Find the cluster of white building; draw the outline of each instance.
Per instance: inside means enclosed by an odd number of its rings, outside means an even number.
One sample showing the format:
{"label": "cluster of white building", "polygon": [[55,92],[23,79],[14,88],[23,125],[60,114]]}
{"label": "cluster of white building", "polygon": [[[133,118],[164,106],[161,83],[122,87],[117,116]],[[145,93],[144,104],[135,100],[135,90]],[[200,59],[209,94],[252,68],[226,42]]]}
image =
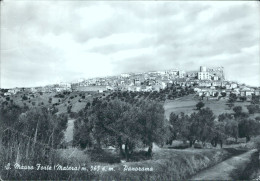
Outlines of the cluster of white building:
{"label": "cluster of white building", "polygon": [[147,92],[154,91],[158,91],[174,84],[179,85],[183,87],[188,86],[188,87],[192,86],[197,94],[201,96],[203,95],[208,96],[215,96],[216,94],[220,95],[222,92],[226,92],[227,95],[234,93],[241,96],[249,96],[253,94],[259,95],[259,90],[255,88],[252,88],[240,85],[238,83],[229,81],[225,81],[224,72],[224,68],[222,67],[208,68],[204,66],[200,66],[200,70],[187,72],[177,69],[168,70],[164,71],[157,71],[141,73],[131,74],[124,73],[119,76],[108,77],[102,78],[94,78],[85,80],[83,79],[75,83],[63,83],[41,87],[23,88],[19,88],[9,89],[4,95],[8,96],[9,95],[15,94],[18,92],[51,92],[74,91],[93,91],[102,92],[108,90],[140,91]]}
{"label": "cluster of white building", "polygon": [[239,97],[247,97],[249,100],[252,95],[256,95],[256,96],[260,95],[260,89],[256,88],[251,88],[246,86],[242,86],[234,83],[231,84],[227,84],[225,88],[217,89],[213,86],[209,87],[203,87],[205,86],[193,88],[195,89],[193,90],[195,91],[197,95],[202,96],[211,97],[209,96],[218,97],[222,97],[222,93],[225,93],[226,96],[224,97],[229,97],[230,93],[235,94]]}
{"label": "cluster of white building", "polygon": [[203,66],[202,67],[201,65],[200,70],[198,73],[198,79],[201,80],[213,80],[215,81],[220,80],[224,80],[224,71],[223,69],[225,68],[221,67],[208,69],[207,67]]}

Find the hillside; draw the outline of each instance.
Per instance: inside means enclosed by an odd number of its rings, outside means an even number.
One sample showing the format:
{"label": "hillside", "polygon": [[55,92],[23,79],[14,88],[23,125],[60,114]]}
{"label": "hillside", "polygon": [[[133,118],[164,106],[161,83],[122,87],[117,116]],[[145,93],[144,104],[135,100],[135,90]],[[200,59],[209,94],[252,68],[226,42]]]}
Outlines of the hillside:
{"label": "hillside", "polygon": [[[196,104],[200,101],[197,96],[196,98],[194,95],[188,95],[174,100],[166,101],[164,105],[166,118],[169,118],[170,113],[172,112],[176,114],[178,114],[182,112],[186,114],[190,114],[193,112],[197,111],[196,108]],[[202,100],[202,102],[206,105],[203,107],[209,107],[213,112],[216,116],[217,116],[223,113],[233,113],[233,110],[228,107],[228,105],[226,105],[227,101],[228,100],[219,99],[221,100]],[[244,112],[245,111],[246,113],[247,109],[246,106],[251,104],[249,103],[251,102],[236,102],[235,101],[234,106],[241,106]]]}

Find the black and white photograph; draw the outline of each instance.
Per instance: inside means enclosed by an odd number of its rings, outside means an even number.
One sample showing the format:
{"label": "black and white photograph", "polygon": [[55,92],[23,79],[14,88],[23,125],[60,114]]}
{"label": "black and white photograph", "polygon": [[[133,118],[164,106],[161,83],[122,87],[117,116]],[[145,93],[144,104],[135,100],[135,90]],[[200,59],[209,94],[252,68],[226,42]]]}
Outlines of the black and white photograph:
{"label": "black and white photograph", "polygon": [[0,139],[0,180],[77,180],[144,181],[199,180],[249,180],[260,181],[260,1],[160,1],[119,0],[115,1],[29,0],[1,0],[0,5]]}

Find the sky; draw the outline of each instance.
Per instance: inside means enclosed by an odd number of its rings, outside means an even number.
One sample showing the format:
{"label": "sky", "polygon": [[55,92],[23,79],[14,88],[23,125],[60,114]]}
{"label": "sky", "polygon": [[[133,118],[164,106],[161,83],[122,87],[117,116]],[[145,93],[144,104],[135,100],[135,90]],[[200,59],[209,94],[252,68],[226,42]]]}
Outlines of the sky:
{"label": "sky", "polygon": [[260,3],[256,1],[173,1],[96,1],[10,1],[1,1],[1,62],[0,87],[5,88],[42,86],[55,83],[76,81],[81,78],[87,78],[108,76],[131,72],[141,72],[179,68],[188,71],[199,70],[199,66],[213,67],[224,66],[226,79],[254,86],[260,86],[260,60],[259,56],[260,26]]}

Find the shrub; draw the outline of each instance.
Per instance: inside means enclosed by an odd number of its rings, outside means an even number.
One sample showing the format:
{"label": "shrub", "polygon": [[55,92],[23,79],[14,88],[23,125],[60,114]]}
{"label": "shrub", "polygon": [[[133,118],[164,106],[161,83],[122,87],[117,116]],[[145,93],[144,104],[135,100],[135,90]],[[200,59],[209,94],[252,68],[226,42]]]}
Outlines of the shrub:
{"label": "shrub", "polygon": [[71,112],[70,110],[70,114],[69,114],[71,118],[77,118],[78,116],[79,115],[75,112]]}
{"label": "shrub", "polygon": [[242,102],[246,101],[246,97],[241,97],[239,98]]}
{"label": "shrub", "polygon": [[133,152],[131,156],[130,161],[138,161],[145,160],[149,160],[151,157],[148,156],[147,151],[146,151],[140,150],[142,151],[134,152]]}
{"label": "shrub", "polygon": [[185,149],[190,147],[191,146],[187,143],[183,143],[178,145],[167,147],[170,149]]}
{"label": "shrub", "polygon": [[204,107],[205,104],[202,102],[200,102],[196,104],[197,109],[199,110],[203,107]]}
{"label": "shrub", "polygon": [[203,148],[203,145],[198,143],[194,143],[194,148],[201,149]]}
{"label": "shrub", "polygon": [[120,156],[119,156],[108,151],[107,151],[100,149],[94,149],[92,150],[88,150],[87,153],[90,157],[91,161],[96,162],[111,163],[109,164],[116,163],[120,163]]}
{"label": "shrub", "polygon": [[28,100],[27,96],[24,95],[22,98],[22,100]]}
{"label": "shrub", "polygon": [[61,98],[64,98],[65,97],[64,94],[58,94],[53,97]]}
{"label": "shrub", "polygon": [[70,113],[71,113],[72,105],[68,105],[67,108],[67,112]]}

